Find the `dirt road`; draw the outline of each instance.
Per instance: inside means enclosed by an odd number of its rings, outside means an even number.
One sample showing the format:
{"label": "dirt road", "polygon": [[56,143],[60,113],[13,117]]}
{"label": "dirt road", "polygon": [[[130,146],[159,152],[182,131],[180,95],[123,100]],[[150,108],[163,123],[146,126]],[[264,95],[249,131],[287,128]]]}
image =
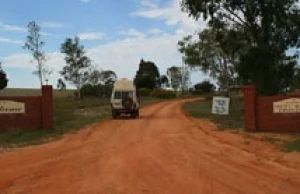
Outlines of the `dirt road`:
{"label": "dirt road", "polygon": [[0,153],[0,193],[45,193],[54,194],[65,193],[138,194],[233,194],[237,193],[254,194],[264,193],[269,194],[293,194],[300,193],[300,162],[298,154],[286,154],[278,152],[272,145],[252,138],[246,145],[244,137],[227,132],[216,131],[214,126],[209,121],[197,121],[185,115],[181,108],[183,101],[177,102],[167,102],[150,106],[142,110],[141,118],[137,120],[110,120],[93,126],[76,134],[70,135],[59,141],[35,147],[21,149],[10,152]]}

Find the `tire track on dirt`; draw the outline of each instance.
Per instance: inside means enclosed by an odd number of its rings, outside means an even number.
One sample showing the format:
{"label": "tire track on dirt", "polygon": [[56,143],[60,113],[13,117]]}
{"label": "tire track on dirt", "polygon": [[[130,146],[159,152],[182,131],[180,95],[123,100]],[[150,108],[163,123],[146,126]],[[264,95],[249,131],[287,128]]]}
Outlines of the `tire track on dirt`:
{"label": "tire track on dirt", "polygon": [[[194,121],[182,111],[182,106],[185,100],[171,101],[149,106],[141,111],[141,119],[127,119],[109,120],[92,126],[75,134],[69,135],[59,141],[39,146],[16,150],[10,153],[4,153],[0,155],[1,174],[0,179],[0,193],[81,193],[128,194],[177,194],[224,193],[233,194],[238,193],[261,194],[265,193],[296,194],[300,192],[300,174],[299,169],[285,166],[267,157],[264,162],[258,161],[257,156],[264,155],[262,149],[253,149],[259,146],[264,146],[266,150],[272,150],[269,145],[256,141],[252,141],[256,146],[247,149],[241,144],[242,140],[238,135],[229,135],[224,132],[215,131],[214,126],[208,122]],[[274,152],[274,157],[278,154]]]}

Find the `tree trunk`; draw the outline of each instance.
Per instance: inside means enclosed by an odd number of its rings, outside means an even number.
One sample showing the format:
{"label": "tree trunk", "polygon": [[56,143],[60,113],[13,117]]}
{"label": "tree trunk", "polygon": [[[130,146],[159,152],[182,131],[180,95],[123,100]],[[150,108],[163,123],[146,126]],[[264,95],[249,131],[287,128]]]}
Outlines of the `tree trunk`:
{"label": "tree trunk", "polygon": [[78,93],[78,99],[81,100],[81,92],[79,87],[77,91]]}
{"label": "tree trunk", "polygon": [[40,79],[40,83],[41,89],[43,85],[41,77],[38,79]]}
{"label": "tree trunk", "polygon": [[78,91],[78,97],[80,101],[81,99],[81,90],[80,92],[81,88],[81,74],[79,74],[79,80],[77,89]]}

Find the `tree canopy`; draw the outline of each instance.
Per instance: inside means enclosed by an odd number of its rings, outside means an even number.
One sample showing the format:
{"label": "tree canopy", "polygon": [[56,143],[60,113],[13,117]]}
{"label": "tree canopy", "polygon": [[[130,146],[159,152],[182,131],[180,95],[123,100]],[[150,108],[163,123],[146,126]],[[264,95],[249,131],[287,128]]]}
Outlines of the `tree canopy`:
{"label": "tree canopy", "polygon": [[93,85],[101,84],[106,85],[112,86],[115,82],[117,80],[117,76],[115,72],[111,70],[103,70],[93,69],[93,67],[90,73],[88,82]]}
{"label": "tree canopy", "polygon": [[169,78],[170,85],[175,91],[179,91],[179,88],[182,92],[190,90],[189,89],[190,81],[190,71],[187,67],[183,67],[173,66],[167,69],[167,75]]}
{"label": "tree canopy", "polygon": [[97,69],[93,69],[95,70],[91,70],[89,77],[89,78],[88,82],[92,85],[94,85],[94,86],[100,83],[101,81],[101,71]]}
{"label": "tree canopy", "polygon": [[238,42],[240,34],[234,31],[225,30],[220,33],[212,28],[208,28],[200,32],[198,37],[188,36],[184,38],[178,43],[179,47],[179,51],[183,54],[183,58],[184,62],[190,66],[195,69],[199,69],[208,74],[213,78],[217,80],[220,87],[223,88],[229,88],[230,85],[237,82],[237,72],[236,67],[238,60],[238,54],[241,54],[243,50],[242,48],[243,46],[242,42]]}
{"label": "tree canopy", "polygon": [[23,47],[24,49],[29,50],[32,54],[33,58],[37,63],[36,70],[32,74],[37,75],[40,81],[40,85],[42,86],[44,81],[47,80],[47,76],[49,76],[52,72],[52,71],[46,64],[46,56],[42,49],[45,44],[45,42],[41,40],[41,28],[35,21],[31,21],[27,26],[28,30],[28,35],[26,39],[26,41]]}
{"label": "tree canopy", "polygon": [[7,76],[3,69],[2,70],[1,61],[0,64],[0,90],[1,90],[7,87],[8,81]]}
{"label": "tree canopy", "polygon": [[147,88],[152,90],[152,89],[160,87],[160,75],[158,67],[153,62],[149,61],[144,61],[143,58],[140,62],[138,71],[137,72],[135,78],[135,83],[138,88]]}
{"label": "tree canopy", "polygon": [[162,87],[169,87],[169,77],[168,79],[167,75],[161,75],[160,79],[160,83]]}
{"label": "tree canopy", "polygon": [[70,38],[67,38],[63,44],[61,46],[61,52],[66,55],[65,56],[66,66],[64,66],[60,73],[64,78],[65,80],[74,85],[75,85],[78,91],[79,97],[80,99],[80,89],[85,82],[88,81],[89,77],[89,73],[88,69],[91,65],[91,60],[85,54],[84,46],[80,45],[80,41],[78,37],[75,37],[74,40]]}
{"label": "tree canopy", "polygon": [[[296,52],[289,57],[286,52],[289,48],[299,48],[300,26],[300,10],[296,3],[299,0],[249,0],[245,1],[239,0],[182,0],[182,9],[188,13],[197,20],[201,18],[208,21],[209,26],[220,34],[226,29],[232,31],[238,32],[240,35],[238,40],[243,44],[243,53],[239,53],[237,67],[238,74],[241,82],[245,84],[250,83],[256,84],[260,93],[265,94],[275,94],[289,87],[293,78],[293,73],[296,67]],[[230,45],[231,41],[227,40],[224,42]]]}
{"label": "tree canopy", "polygon": [[117,74],[114,71],[110,70],[105,70],[101,72],[100,75],[100,80],[105,84],[103,85],[113,86],[113,85],[116,81],[118,77],[117,78]]}
{"label": "tree canopy", "polygon": [[209,93],[214,91],[215,89],[215,88],[214,84],[210,83],[209,81],[205,80],[205,81],[198,83],[194,85],[195,92],[198,94]]}
{"label": "tree canopy", "polygon": [[296,71],[294,73],[294,78],[292,84],[292,89],[295,90],[299,89],[300,91],[300,67],[297,67]]}
{"label": "tree canopy", "polygon": [[57,82],[57,89],[62,90],[66,90],[66,85],[64,81],[62,80],[64,79],[59,78]]}
{"label": "tree canopy", "polygon": [[176,91],[180,88],[182,80],[182,74],[179,67],[173,66],[169,68],[168,67],[167,74],[170,78],[170,84],[172,88]]}

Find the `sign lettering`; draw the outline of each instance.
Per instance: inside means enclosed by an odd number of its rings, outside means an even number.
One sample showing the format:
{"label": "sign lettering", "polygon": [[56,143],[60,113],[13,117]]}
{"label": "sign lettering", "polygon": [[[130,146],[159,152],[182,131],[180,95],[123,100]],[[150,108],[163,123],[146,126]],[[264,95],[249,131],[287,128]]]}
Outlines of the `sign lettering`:
{"label": "sign lettering", "polygon": [[214,97],[213,100],[212,112],[213,114],[222,115],[228,115],[229,113],[229,109],[230,99],[225,97]]}
{"label": "sign lettering", "polygon": [[25,104],[23,103],[11,101],[0,101],[0,114],[20,114],[25,113]]}
{"label": "sign lettering", "polygon": [[290,98],[292,99],[288,99],[276,102],[273,103],[273,113],[300,113],[300,98]]}

